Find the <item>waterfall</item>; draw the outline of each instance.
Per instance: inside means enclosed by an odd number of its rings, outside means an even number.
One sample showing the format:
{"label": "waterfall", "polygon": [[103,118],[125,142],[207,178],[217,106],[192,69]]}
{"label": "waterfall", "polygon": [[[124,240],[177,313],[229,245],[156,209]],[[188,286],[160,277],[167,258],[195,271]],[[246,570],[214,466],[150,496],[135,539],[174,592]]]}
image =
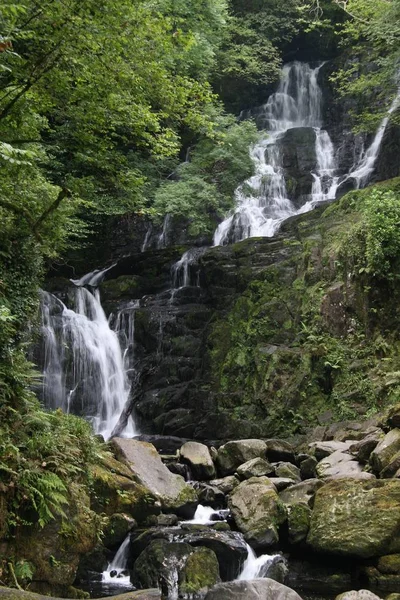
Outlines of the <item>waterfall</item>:
{"label": "waterfall", "polygon": [[105,584],[111,582],[118,585],[125,586],[131,586],[129,573],[127,571],[130,548],[130,535],[129,533],[121,545],[112,561],[108,566],[106,571],[103,572],[102,576],[102,580]]}
{"label": "waterfall", "polygon": [[[309,211],[319,203],[335,199],[339,186],[351,178],[357,188],[365,186],[374,169],[376,161],[391,114],[400,106],[400,88],[386,116],[382,121],[371,145],[360,157],[347,175],[339,177],[337,173],[337,164],[334,147],[327,131],[322,128],[322,91],[318,83],[318,75],[321,65],[313,69],[308,64],[296,62],[287,65],[283,68],[280,82],[276,93],[272,94],[261,110],[259,117],[266,129],[256,144],[250,148],[250,156],[254,164],[255,174],[238,187],[235,193],[235,208],[217,228],[214,234],[214,246],[237,242],[246,238],[259,236],[270,237],[274,235],[283,221],[292,216]],[[294,205],[288,194],[280,142],[288,131],[297,128],[312,128],[315,133],[315,145],[316,167],[311,173],[313,181],[309,196],[300,207]]]}
{"label": "waterfall", "polygon": [[248,555],[239,575],[238,580],[250,580],[263,577],[268,577],[270,568],[278,562],[284,564],[285,569],[286,567],[280,554],[272,555],[265,554],[258,557],[250,546],[246,543]]}
{"label": "waterfall", "polygon": [[217,510],[212,508],[212,507],[200,505],[197,508],[193,519],[184,522],[186,523],[202,525],[211,525],[218,521],[225,521],[231,512],[227,509],[223,509]]}
{"label": "waterfall", "polygon": [[187,250],[182,256],[171,268],[172,289],[179,289],[183,287],[193,286],[194,287],[200,287],[200,271],[198,265],[198,260],[207,249],[207,247],[197,247]]}
{"label": "waterfall", "polygon": [[[53,409],[60,408],[64,411],[82,415],[90,419],[95,432],[109,438],[129,397],[130,388],[124,366],[123,356],[117,334],[111,330],[100,302],[99,291],[92,293],[85,288],[77,287],[74,291],[74,310],[68,308],[56,297],[46,292],[42,293],[42,329],[44,344],[43,388],[42,393],[45,405]],[[127,437],[135,434],[131,418],[124,432]]]}

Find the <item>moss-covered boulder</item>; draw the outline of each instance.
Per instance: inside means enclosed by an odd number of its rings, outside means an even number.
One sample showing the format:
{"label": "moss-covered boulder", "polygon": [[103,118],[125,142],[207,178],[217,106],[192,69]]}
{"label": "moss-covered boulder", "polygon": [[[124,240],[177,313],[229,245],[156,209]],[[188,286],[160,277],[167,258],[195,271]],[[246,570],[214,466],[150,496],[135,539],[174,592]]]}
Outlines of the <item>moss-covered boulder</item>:
{"label": "moss-covered boulder", "polygon": [[385,437],[378,444],[371,454],[369,462],[374,470],[379,473],[388,465],[396,453],[400,451],[400,429],[396,428],[387,433]]}
{"label": "moss-covered boulder", "polygon": [[128,533],[137,527],[136,521],[131,516],[124,513],[117,513],[110,516],[103,528],[103,536],[102,540],[104,545],[108,548],[113,548],[120,545],[126,537]]}
{"label": "moss-covered boulder", "polygon": [[180,449],[180,461],[189,466],[193,479],[198,480],[207,480],[215,478],[216,473],[213,461],[207,445],[196,442],[190,441],[184,444]]}
{"label": "moss-covered boulder", "polygon": [[274,467],[265,459],[259,457],[251,460],[241,465],[237,469],[237,475],[242,479],[248,479],[252,477],[258,477],[270,475],[274,474]]}
{"label": "moss-covered boulder", "polygon": [[[30,591],[20,590],[0,586],[0,600],[59,600],[61,599],[47,595],[41,595]],[[138,590],[114,596],[115,600],[161,600],[161,595],[159,589],[149,589],[147,590]],[[98,600],[106,600],[104,597]]]}
{"label": "moss-covered boulder", "polygon": [[169,511],[189,518],[193,517],[198,501],[196,491],[184,481],[183,477],[172,473],[163,463],[156,449],[152,444],[131,439],[121,438],[114,438],[111,443],[118,457],[128,466],[134,479],[152,495],[158,499],[164,511]]}
{"label": "moss-covered boulder", "polygon": [[254,477],[243,482],[233,491],[228,500],[228,504],[235,522],[240,531],[243,533],[247,542],[256,548],[268,547],[277,543],[279,539],[278,528],[285,521],[287,516],[285,507],[279,498],[274,486],[267,477]]}
{"label": "moss-covered boulder", "polygon": [[217,462],[218,469],[221,475],[224,476],[233,474],[239,466],[255,458],[265,458],[266,454],[267,446],[264,441],[256,439],[245,439],[243,440],[231,441],[220,447],[218,451]]}
{"label": "moss-covered boulder", "polygon": [[192,594],[204,594],[207,590],[220,581],[218,561],[213,551],[207,548],[194,548],[185,542],[170,542],[166,540],[155,540],[142,552],[135,562],[133,572],[134,581],[142,587],[157,586],[161,587],[164,596],[173,598],[179,593],[179,597],[186,597]]}
{"label": "moss-covered boulder", "polygon": [[294,504],[288,507],[288,527],[289,543],[293,544],[297,544],[305,540],[309,530],[311,515],[311,510],[307,503],[297,503],[299,504]]}
{"label": "moss-covered boulder", "polygon": [[344,479],[330,482],[317,491],[310,524],[310,530],[306,541],[314,551],[365,558],[400,552],[400,480],[376,480],[364,481]]}
{"label": "moss-covered boulder", "polygon": [[390,555],[382,556],[377,560],[376,566],[379,571],[384,574],[393,574],[400,575],[400,554],[392,554]]}
{"label": "moss-covered boulder", "polygon": [[263,578],[250,581],[236,581],[219,584],[206,594],[205,600],[301,600],[301,597],[293,590],[278,582],[268,578]]}

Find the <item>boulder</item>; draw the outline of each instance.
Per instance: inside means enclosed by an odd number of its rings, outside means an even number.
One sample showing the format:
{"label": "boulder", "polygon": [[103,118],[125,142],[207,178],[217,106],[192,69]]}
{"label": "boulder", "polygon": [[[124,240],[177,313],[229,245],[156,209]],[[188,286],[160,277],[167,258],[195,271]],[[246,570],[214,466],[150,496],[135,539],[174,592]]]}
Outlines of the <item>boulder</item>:
{"label": "boulder", "polygon": [[214,553],[206,548],[194,548],[187,543],[179,542],[169,542],[165,540],[155,540],[144,550],[134,563],[133,574],[133,579],[140,587],[153,587],[160,586],[164,597],[174,598],[176,593],[180,597],[186,594],[203,594],[210,588],[220,581],[218,561]]}
{"label": "boulder", "polygon": [[300,462],[300,473],[302,480],[312,479],[316,477],[316,467],[318,460],[313,456],[309,456]]}
{"label": "boulder", "polygon": [[103,529],[103,536],[102,541],[105,547],[113,549],[116,546],[120,545],[126,537],[128,533],[137,527],[137,523],[131,516],[124,513],[117,513],[112,515],[111,515]]}
{"label": "boulder", "polygon": [[307,503],[299,503],[288,506],[288,526],[289,544],[297,544],[305,540],[309,530],[311,515],[311,510]]}
{"label": "boulder", "polygon": [[323,479],[350,477],[361,479],[373,479],[375,475],[365,472],[359,462],[354,460],[352,456],[339,451],[336,451],[318,463],[316,469],[318,476]]}
{"label": "boulder", "polygon": [[396,428],[387,433],[383,439],[378,444],[371,454],[369,462],[374,470],[379,473],[388,465],[396,453],[400,451],[400,429]]}
{"label": "boulder", "polygon": [[280,477],[270,477],[269,479],[273,484],[278,492],[282,491],[287,488],[296,484],[296,481],[290,478]]}
{"label": "boulder", "polygon": [[313,508],[307,542],[314,551],[363,558],[367,558],[400,552],[400,480],[367,480],[343,479],[329,482],[316,492],[314,508]]}
{"label": "boulder", "polygon": [[268,547],[275,544],[279,539],[278,530],[279,526],[286,520],[286,510],[277,493],[274,486],[268,478],[264,477],[254,477],[243,482],[233,491],[228,500],[228,505],[230,509],[234,520],[238,528],[244,535],[247,542],[256,548]]}
{"label": "boulder", "polygon": [[306,481],[296,484],[285,490],[279,494],[280,500],[286,505],[291,505],[301,503],[306,504],[312,508],[314,501],[314,497],[316,493],[325,483],[317,479],[311,479]]}
{"label": "boulder", "polygon": [[131,470],[136,480],[147,489],[153,495],[159,499],[162,507],[165,511],[170,511],[188,518],[193,517],[198,501],[195,490],[191,486],[187,485],[182,477],[171,473],[163,463],[155,448],[152,444],[124,438],[114,438],[110,443],[119,457]]}
{"label": "boulder", "polygon": [[295,483],[301,481],[300,473],[300,469],[292,463],[286,462],[280,462],[275,468],[275,473],[277,477],[288,478],[292,479]]}
{"label": "boulder", "polygon": [[387,417],[387,422],[390,428],[400,428],[400,404],[396,404],[389,409]]}
{"label": "boulder", "polygon": [[378,596],[369,590],[362,589],[357,591],[353,590],[345,592],[337,596],[334,600],[380,600],[379,596]]}
{"label": "boulder", "polygon": [[[36,594],[30,591],[18,590],[14,588],[0,587],[0,600],[61,600],[53,596]],[[120,600],[161,600],[160,589],[153,589],[132,591],[127,593],[115,595],[114,598]],[[99,598],[99,600],[109,600],[109,597]]]}
{"label": "boulder", "polygon": [[301,600],[301,598],[296,592],[284,585],[268,578],[247,581],[234,581],[226,583],[222,583],[217,585],[207,593],[204,600]]}
{"label": "boulder", "polygon": [[204,482],[199,482],[191,482],[191,484],[197,492],[200,504],[210,505],[215,508],[222,508],[225,504],[225,494],[217,487]]}
{"label": "boulder", "polygon": [[338,451],[341,452],[345,452],[349,449],[353,442],[351,441],[344,442],[336,441],[319,441],[311,443],[309,446],[318,461],[320,461],[325,458]]}
{"label": "boulder", "polygon": [[378,562],[377,560],[376,566],[380,573],[387,574],[393,574],[400,575],[400,554],[390,554],[392,555],[387,555],[379,557]]}
{"label": "boulder", "polygon": [[213,461],[208,447],[204,444],[190,441],[185,443],[180,449],[180,461],[188,465],[191,471],[193,479],[200,480],[206,480],[213,479],[216,473]]}
{"label": "boulder", "polygon": [[295,464],[295,452],[293,446],[287,442],[283,440],[275,439],[267,439],[266,442],[267,448],[266,455],[268,459],[272,462],[276,462],[281,461],[290,462]]}
{"label": "boulder", "polygon": [[353,567],[349,560],[341,565],[331,560],[327,561],[315,560],[310,561],[304,560],[291,556],[290,563],[290,569],[285,583],[292,588],[304,591],[305,597],[316,598],[314,597],[331,598],[333,594],[342,592],[348,590],[353,584],[353,579],[352,575]]}
{"label": "boulder", "polygon": [[177,525],[179,520],[177,515],[171,514],[161,514],[157,516],[157,525],[161,527],[172,527],[176,525]]}
{"label": "boulder", "polygon": [[400,468],[400,451],[399,451],[392,457],[390,461],[385,468],[382,469],[380,473],[380,478],[384,478],[383,479],[395,477]]}
{"label": "boulder", "polygon": [[252,477],[258,477],[262,476],[271,475],[274,471],[274,467],[266,460],[262,458],[258,457],[250,460],[245,463],[241,465],[237,468],[237,472],[238,476],[242,479],[248,479]]}
{"label": "boulder", "polygon": [[261,440],[255,439],[244,439],[246,440],[231,441],[220,447],[218,451],[217,462],[218,471],[224,476],[233,474],[239,466],[254,458],[265,458],[266,451],[267,447],[266,443]]}
{"label": "boulder", "polygon": [[236,476],[232,475],[223,478],[212,480],[208,483],[212,486],[217,488],[224,494],[229,494],[234,488],[238,486],[240,482]]}
{"label": "boulder", "polygon": [[373,450],[375,449],[378,444],[382,439],[384,435],[383,431],[379,429],[376,429],[361,440],[353,443],[349,449],[349,453],[353,455],[360,463],[365,464],[367,463]]}

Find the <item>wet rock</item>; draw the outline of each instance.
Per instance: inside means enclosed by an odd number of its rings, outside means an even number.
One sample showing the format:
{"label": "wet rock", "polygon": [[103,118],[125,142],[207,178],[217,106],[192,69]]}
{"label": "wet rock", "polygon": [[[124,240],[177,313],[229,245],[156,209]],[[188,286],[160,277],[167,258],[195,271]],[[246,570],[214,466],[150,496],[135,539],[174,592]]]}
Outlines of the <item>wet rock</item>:
{"label": "wet rock", "polygon": [[211,506],[214,508],[219,508],[223,507],[226,503],[225,499],[225,495],[218,487],[201,482],[192,482],[191,484],[197,492],[200,504],[203,504]]}
{"label": "wet rock", "polygon": [[315,494],[325,483],[318,479],[311,479],[294,485],[280,493],[279,496],[280,500],[286,505],[291,505],[300,503],[304,503],[312,508],[313,506]]}
{"label": "wet rock", "polygon": [[267,439],[266,442],[267,449],[266,452],[267,459],[272,462],[276,462],[280,461],[289,462],[295,464],[295,454],[294,449],[291,444],[283,440],[275,439]]}
{"label": "wet rock", "polygon": [[213,479],[216,474],[214,464],[208,448],[206,445],[196,442],[186,442],[180,449],[180,461],[188,465],[189,466],[194,479],[199,480],[206,480]]}
{"label": "wet rock", "polygon": [[173,473],[179,475],[184,478],[185,481],[189,481],[191,477],[190,469],[187,465],[173,461],[174,462],[167,462],[165,463],[167,468]]}
{"label": "wet rock", "polygon": [[137,523],[131,516],[123,513],[118,513],[111,515],[105,527],[103,527],[103,536],[102,540],[105,547],[109,548],[113,548],[120,545],[126,537],[129,532],[137,528]]}
{"label": "wet rock", "polygon": [[400,554],[392,554],[390,555],[382,556],[377,560],[376,566],[379,571],[384,574],[393,574],[400,575]]}
{"label": "wet rock", "polygon": [[365,472],[359,462],[354,460],[353,457],[340,451],[336,451],[318,463],[316,470],[319,477],[323,479],[350,477],[361,479],[374,479],[374,474]]}
{"label": "wet rock", "polygon": [[394,480],[370,480],[366,481],[350,479],[343,479],[329,482],[316,493],[307,542],[314,551],[366,558],[400,552],[400,481]]}
{"label": "wet rock", "polygon": [[111,443],[116,452],[131,470],[138,482],[147,488],[149,492],[159,499],[164,510],[169,510],[185,517],[191,518],[194,514],[198,502],[197,495],[194,489],[185,483],[182,477],[172,474],[162,462],[156,450],[152,444],[124,438],[114,438]]}
{"label": "wet rock", "polygon": [[175,526],[178,522],[179,520],[177,515],[171,514],[159,514],[157,518],[157,525],[163,527],[170,527]]}
{"label": "wet rock", "polygon": [[275,544],[279,540],[278,530],[279,526],[286,520],[286,511],[276,492],[275,488],[269,479],[265,477],[255,477],[241,483],[232,493],[228,500],[228,505],[230,509],[234,520],[239,530],[243,533],[246,540],[253,547],[257,548],[268,547]]}
{"label": "wet rock", "polygon": [[216,479],[209,482],[212,486],[217,488],[224,494],[229,494],[232,490],[238,486],[240,482],[237,477],[233,476],[228,476],[224,478]]}
{"label": "wet rock", "polygon": [[233,474],[239,466],[254,458],[264,458],[267,447],[266,443],[261,440],[255,439],[247,439],[245,440],[231,441],[220,447],[218,451],[217,462],[218,471],[224,476]]}
{"label": "wet rock", "polygon": [[387,433],[383,439],[378,444],[371,454],[369,461],[374,471],[379,472],[383,470],[390,462],[396,453],[400,451],[400,429],[396,428]]}
{"label": "wet rock", "polygon": [[262,458],[258,457],[251,460],[241,465],[237,468],[237,472],[238,476],[242,479],[248,479],[252,477],[258,477],[263,476],[270,475],[274,473],[274,467],[266,460]]}
{"label": "wet rock", "polygon": [[284,462],[278,464],[275,468],[275,473],[277,477],[289,478],[296,482],[301,480],[300,473],[300,469],[291,463]]}
{"label": "wet rock", "polygon": [[282,584],[268,578],[263,578],[250,581],[235,581],[227,583],[220,583],[207,593],[205,600],[301,600],[301,598],[296,592]]}
{"label": "wet rock", "polygon": [[312,479],[316,477],[316,466],[318,462],[314,456],[309,456],[300,462],[300,475],[303,480]]}
{"label": "wet rock", "polygon": [[141,587],[160,586],[164,596],[172,598],[177,595],[182,596],[186,594],[204,594],[207,590],[220,581],[218,561],[215,555],[209,548],[194,548],[186,543],[169,542],[165,540],[156,540],[151,543],[138,558],[135,562],[133,570],[133,578]]}
{"label": "wet rock", "polygon": [[331,561],[324,563],[313,561],[300,560],[293,557],[290,561],[290,568],[286,582],[290,587],[304,591],[308,597],[307,592],[317,596],[330,597],[335,593],[339,593],[349,589],[353,585],[351,572],[352,567],[348,560],[343,565],[335,563]]}

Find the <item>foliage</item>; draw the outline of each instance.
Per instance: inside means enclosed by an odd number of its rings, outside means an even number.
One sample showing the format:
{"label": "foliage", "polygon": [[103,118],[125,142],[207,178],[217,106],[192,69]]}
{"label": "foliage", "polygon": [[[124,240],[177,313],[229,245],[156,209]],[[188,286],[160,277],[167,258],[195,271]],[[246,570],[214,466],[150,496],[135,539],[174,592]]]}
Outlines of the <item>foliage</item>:
{"label": "foliage", "polygon": [[215,224],[216,217],[221,217],[232,207],[234,199],[234,192],[239,183],[251,175],[253,170],[253,165],[248,152],[248,147],[257,137],[256,129],[253,123],[249,121],[235,123],[227,117],[220,118],[220,125],[214,140],[203,139],[196,145],[190,157],[190,162],[183,163],[177,170],[176,175],[177,181],[168,181],[161,185],[156,192],[154,206],[161,216],[166,213],[189,218],[191,233],[211,232]]}

